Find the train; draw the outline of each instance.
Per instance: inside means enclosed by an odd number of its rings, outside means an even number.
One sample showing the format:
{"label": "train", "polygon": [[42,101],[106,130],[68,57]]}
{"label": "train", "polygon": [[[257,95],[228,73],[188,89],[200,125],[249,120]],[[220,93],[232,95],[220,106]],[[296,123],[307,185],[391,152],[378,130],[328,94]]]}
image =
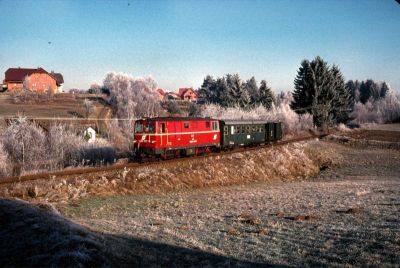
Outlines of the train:
{"label": "train", "polygon": [[145,118],[135,121],[134,130],[134,138],[133,142],[134,154],[137,158],[143,158],[147,157],[163,159],[206,154],[215,151],[232,149],[243,146],[253,146],[268,143],[276,142],[281,139],[283,135],[281,122],[256,121],[248,120],[220,120],[209,118],[175,117],[158,117],[154,118]]}

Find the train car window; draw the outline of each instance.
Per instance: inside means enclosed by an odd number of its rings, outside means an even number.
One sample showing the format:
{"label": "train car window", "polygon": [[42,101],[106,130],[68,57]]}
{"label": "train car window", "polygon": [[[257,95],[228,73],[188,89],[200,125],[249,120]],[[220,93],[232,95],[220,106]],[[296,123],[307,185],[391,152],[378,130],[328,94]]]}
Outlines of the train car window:
{"label": "train car window", "polygon": [[231,134],[232,136],[235,132],[233,131],[235,131],[234,126],[231,126]]}
{"label": "train car window", "polygon": [[210,122],[207,121],[205,126],[206,128],[210,128]]}
{"label": "train car window", "polygon": [[213,130],[218,130],[218,126],[217,122],[212,122],[212,126]]}
{"label": "train car window", "polygon": [[240,126],[235,126],[235,133],[240,133]]}
{"label": "train car window", "polygon": [[161,128],[160,129],[161,133],[166,133],[166,124],[165,123],[161,123]]}
{"label": "train car window", "polygon": [[228,135],[228,126],[225,126],[224,129],[224,135]]}
{"label": "train car window", "polygon": [[143,131],[143,123],[141,122],[136,122],[135,125],[135,133],[142,133]]}
{"label": "train car window", "polygon": [[250,133],[250,126],[246,126],[246,133]]}
{"label": "train car window", "polygon": [[259,126],[259,132],[262,133],[263,131],[263,127],[261,126]]}
{"label": "train car window", "polygon": [[184,128],[189,128],[189,122],[184,122]]}
{"label": "train car window", "polygon": [[252,126],[252,131],[253,133],[257,132],[257,126]]}

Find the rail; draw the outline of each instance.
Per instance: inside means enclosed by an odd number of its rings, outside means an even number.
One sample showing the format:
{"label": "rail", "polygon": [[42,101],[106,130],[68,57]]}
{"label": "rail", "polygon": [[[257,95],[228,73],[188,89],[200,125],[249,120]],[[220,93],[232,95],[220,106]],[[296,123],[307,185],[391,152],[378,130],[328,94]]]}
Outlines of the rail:
{"label": "rail", "polygon": [[[193,160],[193,157],[185,157],[181,158],[176,158],[165,160],[156,161],[148,162],[141,163],[135,162],[124,164],[117,164],[109,166],[91,167],[82,168],[66,169],[58,171],[47,172],[10,177],[7,177],[0,179],[0,184],[14,183],[21,182],[37,180],[42,179],[53,179],[51,178],[59,179],[66,176],[77,175],[81,175],[93,173],[104,172],[119,170],[126,168],[134,168],[150,166],[155,165],[165,164],[169,164]],[[250,151],[257,150],[264,148],[274,147],[286,145],[292,143],[310,140],[324,136],[312,134],[311,136],[296,138],[282,141],[282,140],[275,143],[260,145],[252,147],[240,147],[232,150],[217,152],[212,153],[195,157],[199,159],[214,157],[231,154]]]}

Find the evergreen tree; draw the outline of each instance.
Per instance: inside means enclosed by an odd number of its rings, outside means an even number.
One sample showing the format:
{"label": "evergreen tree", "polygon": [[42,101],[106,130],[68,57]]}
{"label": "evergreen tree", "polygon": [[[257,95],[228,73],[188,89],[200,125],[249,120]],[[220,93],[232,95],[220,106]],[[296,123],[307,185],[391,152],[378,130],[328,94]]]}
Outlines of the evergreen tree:
{"label": "evergreen tree", "polygon": [[389,87],[386,82],[383,82],[381,86],[380,93],[380,98],[385,98],[386,94],[389,90]]}
{"label": "evergreen tree", "polygon": [[216,95],[215,88],[215,81],[213,77],[209,75],[208,75],[204,78],[202,86],[200,87],[198,92],[199,96],[199,98],[203,99],[207,102],[215,102]]}
{"label": "evergreen tree", "polygon": [[259,103],[260,101],[260,93],[258,88],[257,83],[254,77],[254,76],[247,80],[245,84],[245,88],[248,93],[248,94],[250,97],[250,103],[251,105],[255,105]]}
{"label": "evergreen tree", "polygon": [[338,67],[334,65],[331,69],[324,60],[318,56],[311,62],[304,60],[301,64],[294,82],[295,86],[295,90],[293,94],[293,100],[290,106],[299,114],[309,113],[312,114],[314,123],[316,126],[326,128],[331,123],[333,119],[337,120],[338,115],[345,111],[347,104],[347,94],[343,77]]}
{"label": "evergreen tree", "polygon": [[224,107],[228,107],[230,105],[231,101],[229,94],[229,89],[225,77],[221,78],[219,78],[217,79],[215,87],[218,94],[217,95],[216,103],[217,103]]}
{"label": "evergreen tree", "polygon": [[347,91],[343,76],[339,68],[334,64],[331,69],[332,81],[332,88],[331,92],[333,93],[332,98],[333,96],[333,108],[332,113],[336,123],[347,123],[350,119],[348,115],[349,109],[349,103],[350,101],[348,91]]}
{"label": "evergreen tree", "polygon": [[237,105],[243,108],[247,108],[250,103],[250,97],[247,91],[246,90],[244,85],[238,74],[233,74],[235,75],[227,75],[227,82],[229,91],[229,95],[231,100],[234,105]]}
{"label": "evergreen tree", "polygon": [[294,101],[290,105],[291,109],[295,110],[297,114],[311,113],[311,109],[315,92],[314,93],[315,88],[312,86],[311,75],[311,71],[310,62],[307,60],[303,60],[299,69],[296,77],[294,83],[295,89],[293,95]]}
{"label": "evergreen tree", "polygon": [[259,98],[259,102],[266,108],[271,110],[272,104],[276,102],[275,97],[271,89],[267,86],[267,82],[264,80],[262,80],[260,85],[259,92],[260,97]]}

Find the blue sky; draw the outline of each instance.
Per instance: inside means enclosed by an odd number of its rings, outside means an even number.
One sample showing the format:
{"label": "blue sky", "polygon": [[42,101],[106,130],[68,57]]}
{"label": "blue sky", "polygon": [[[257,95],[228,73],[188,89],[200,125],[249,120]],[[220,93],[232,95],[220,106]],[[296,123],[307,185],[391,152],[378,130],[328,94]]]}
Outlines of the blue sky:
{"label": "blue sky", "polygon": [[340,0],[296,1],[292,0],[256,1],[251,0],[235,1],[194,1],[135,1],[131,0],[121,1],[58,1],[0,0],[0,78],[4,79],[4,72],[10,67],[41,67],[63,73],[65,81],[64,89],[75,88],[87,89],[92,82],[101,83],[107,71],[118,71],[140,76],[152,76],[160,86],[168,90],[175,90],[179,87],[199,87],[205,75],[221,76],[227,73],[239,73],[245,80],[254,75],[258,81],[265,78],[275,91],[292,90],[294,78],[301,61],[320,55],[329,63],[339,65],[346,79],[361,79],[371,78],[378,81],[385,80],[395,89],[400,89],[400,5],[393,0]]}

